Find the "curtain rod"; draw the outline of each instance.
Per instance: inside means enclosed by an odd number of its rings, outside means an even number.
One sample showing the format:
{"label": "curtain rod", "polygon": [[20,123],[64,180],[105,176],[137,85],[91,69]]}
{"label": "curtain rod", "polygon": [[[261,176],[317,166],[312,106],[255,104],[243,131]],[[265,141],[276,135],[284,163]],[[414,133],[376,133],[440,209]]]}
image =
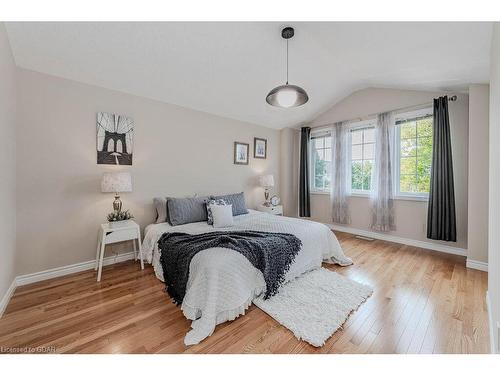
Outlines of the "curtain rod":
{"label": "curtain rod", "polygon": [[[316,130],[321,130],[325,128],[330,128],[334,123],[343,122],[350,122],[367,120],[377,115],[382,112],[375,113],[369,114],[362,117],[353,118],[346,120],[339,121],[335,121],[332,123],[325,124],[317,126],[311,127],[311,131]],[[405,110],[417,109],[421,109],[422,107],[426,107],[434,103],[425,103],[421,104],[407,107],[403,107],[391,110],[386,112],[397,112]],[[452,102],[457,101],[457,95],[453,95],[448,97],[448,101]]]}

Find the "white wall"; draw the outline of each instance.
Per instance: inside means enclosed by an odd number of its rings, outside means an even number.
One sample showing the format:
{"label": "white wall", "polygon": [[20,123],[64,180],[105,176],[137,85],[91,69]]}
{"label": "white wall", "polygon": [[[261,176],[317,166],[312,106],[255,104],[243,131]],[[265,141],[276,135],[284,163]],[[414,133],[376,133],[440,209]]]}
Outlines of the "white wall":
{"label": "white wall", "polygon": [[498,140],[500,136],[500,23],[495,23],[493,31],[490,66],[490,97],[489,160],[489,223],[488,246],[488,291],[490,302],[490,312],[494,326],[490,328],[490,332],[494,333],[493,337],[494,347],[498,353],[499,341],[497,325],[500,320],[500,197],[499,193],[500,189],[500,155],[498,152]]}
{"label": "white wall", "polygon": [[[427,202],[402,200],[395,200],[396,231],[390,233],[390,235],[467,249],[467,183],[468,113],[468,95],[458,95],[458,101],[449,103],[456,198],[457,230],[457,243],[450,243],[426,239]],[[339,121],[350,120],[400,108],[432,103],[432,99],[443,93],[416,91],[369,88],[354,93],[335,105],[329,110],[317,118],[309,126],[314,127],[333,123]],[[370,230],[370,202],[368,197],[350,197],[349,202],[352,223],[349,227],[365,230]],[[331,206],[328,194],[311,194],[311,219],[331,224]],[[289,186],[282,185],[282,195]]]}
{"label": "white wall", "polygon": [[[125,209],[130,209],[142,227],[152,222],[155,216],[151,198],[157,196],[187,196],[193,194],[227,193],[245,191],[249,207],[254,207],[263,201],[263,189],[257,186],[257,176],[263,173],[274,173],[278,191],[279,177],[280,135],[278,131],[151,100],[20,69],[18,75],[17,183],[18,187],[17,246],[18,257],[17,274],[24,274],[93,259],[95,255],[97,228],[112,209],[113,195],[100,193],[100,179],[103,172],[113,170],[129,170],[133,178],[133,193],[121,195]],[[100,110],[132,116],[135,121],[133,167],[96,165],[96,114]],[[249,165],[233,165],[233,144],[234,140],[251,144]],[[253,158],[253,137],[268,138],[268,158],[264,160]]]}
{"label": "white wall", "polygon": [[469,165],[468,192],[468,242],[467,259],[487,263],[488,261],[488,178],[488,169],[489,149],[488,145],[489,129],[489,85],[473,85],[469,87],[469,148],[468,161]]}
{"label": "white wall", "polygon": [[0,302],[11,284],[15,276],[15,256],[16,238],[15,234],[16,212],[16,172],[15,153],[16,145],[15,140],[16,132],[15,121],[16,103],[15,80],[16,70],[4,24],[0,22],[0,237],[1,241],[0,248]]}
{"label": "white wall", "polygon": [[298,129],[292,128],[283,128],[280,133],[281,138],[280,173],[280,183],[282,188],[280,192],[280,196],[284,211],[284,215],[293,217],[297,216],[298,208],[298,159],[300,132]]}

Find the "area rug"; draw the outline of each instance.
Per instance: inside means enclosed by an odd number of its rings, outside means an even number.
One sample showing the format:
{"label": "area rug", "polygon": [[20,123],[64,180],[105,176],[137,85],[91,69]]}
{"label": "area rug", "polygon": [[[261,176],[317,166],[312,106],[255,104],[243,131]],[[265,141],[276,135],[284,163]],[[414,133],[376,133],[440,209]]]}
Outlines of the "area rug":
{"label": "area rug", "polygon": [[283,286],[277,295],[265,300],[261,297],[254,299],[254,303],[261,309],[294,333],[297,338],[303,340],[316,347],[323,346],[326,340],[334,334],[348,318],[352,311],[356,310],[373,292],[372,288],[331,271],[321,268],[307,273]]}

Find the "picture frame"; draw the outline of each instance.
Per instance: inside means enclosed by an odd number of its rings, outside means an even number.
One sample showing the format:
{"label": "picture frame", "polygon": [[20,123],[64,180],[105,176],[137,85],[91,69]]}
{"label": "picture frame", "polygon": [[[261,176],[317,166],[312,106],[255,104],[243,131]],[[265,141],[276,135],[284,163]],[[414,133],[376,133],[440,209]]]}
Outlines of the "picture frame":
{"label": "picture frame", "polygon": [[241,165],[248,165],[249,163],[249,145],[248,143],[238,142],[234,142],[234,164]]}
{"label": "picture frame", "polygon": [[254,137],[254,158],[262,159],[266,159],[267,157],[267,139]]}
{"label": "picture frame", "polygon": [[97,164],[128,165],[132,165],[134,139],[134,120],[130,117],[118,114],[105,112],[98,112],[96,118],[96,132]]}

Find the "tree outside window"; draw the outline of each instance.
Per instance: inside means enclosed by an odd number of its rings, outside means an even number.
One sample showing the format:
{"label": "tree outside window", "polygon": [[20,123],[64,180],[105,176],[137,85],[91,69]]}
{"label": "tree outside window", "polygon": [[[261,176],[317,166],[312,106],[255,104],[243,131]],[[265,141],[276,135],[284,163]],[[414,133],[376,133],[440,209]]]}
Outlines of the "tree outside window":
{"label": "tree outside window", "polygon": [[428,194],[430,189],[430,182],[432,159],[433,131],[433,116],[427,116],[398,122],[399,130],[399,187],[398,192],[406,194]]}
{"label": "tree outside window", "polygon": [[331,175],[330,171],[331,167],[331,135],[323,135],[325,136],[313,137],[311,141],[312,171],[312,191],[326,192],[330,190],[331,182]]}
{"label": "tree outside window", "polygon": [[350,136],[351,144],[351,191],[359,193],[367,193],[371,191],[371,183],[374,160],[375,146],[375,131],[373,127],[367,127],[369,128],[355,129],[351,130]]}

